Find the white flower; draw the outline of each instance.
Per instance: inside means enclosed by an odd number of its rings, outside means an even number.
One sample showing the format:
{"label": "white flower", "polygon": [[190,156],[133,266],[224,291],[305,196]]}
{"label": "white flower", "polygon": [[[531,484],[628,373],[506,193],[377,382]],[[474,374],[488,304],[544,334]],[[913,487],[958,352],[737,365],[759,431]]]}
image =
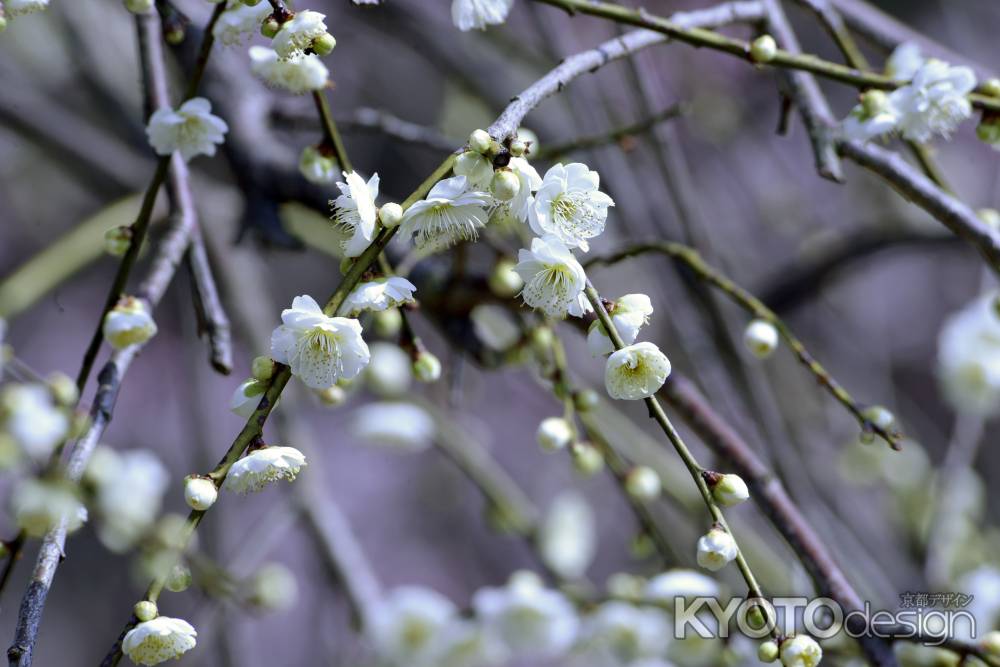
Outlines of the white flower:
{"label": "white flower", "polygon": [[744,332],[743,341],[746,348],[755,356],[760,359],[768,358],[776,349],[779,343],[779,332],[772,322],[760,319],[755,319],[749,323]]}
{"label": "white flower", "polygon": [[324,155],[314,146],[306,146],[301,153],[299,163],[299,171],[307,181],[319,185],[328,185],[335,183],[340,172],[339,165],[335,158]]}
{"label": "white flower", "polygon": [[304,455],[295,448],[284,446],[269,446],[251,452],[232,465],[224,481],[223,488],[242,494],[259,491],[269,484],[282,479],[293,481],[303,467],[307,465]]}
{"label": "white flower", "polygon": [[662,610],[651,608],[641,608],[619,601],[609,601],[602,604],[585,619],[581,633],[583,646],[593,652],[598,652],[606,656],[606,664],[634,666],[634,661],[663,655],[669,645],[672,630],[669,618]]}
{"label": "white flower", "polygon": [[306,92],[321,90],[327,83],[329,72],[319,56],[314,54],[298,54],[282,60],[274,49],[260,46],[252,46],[249,50],[251,65],[251,72],[269,86],[286,90],[294,94],[302,94]]}
{"label": "white flower", "polygon": [[228,46],[243,44],[247,36],[256,33],[264,21],[273,12],[268,2],[261,2],[254,6],[250,6],[238,0],[235,2],[231,2],[228,7],[218,18],[213,28],[213,34],[216,40]]}
{"label": "white flower", "polygon": [[177,658],[196,646],[197,631],[185,620],[163,616],[159,616],[151,620],[140,623],[127,633],[122,641],[122,651],[137,665],[154,665]]}
{"label": "white flower", "polygon": [[551,317],[564,317],[568,312],[582,314],[581,297],[585,298],[583,292],[586,286],[586,275],[583,268],[564,243],[554,236],[532,239],[530,250],[524,249],[519,250],[518,263],[514,269],[525,283],[521,295],[526,305],[542,310]]}
{"label": "white flower", "polygon": [[326,316],[314,299],[308,296],[299,296],[293,299],[292,308],[282,311],[282,324],[273,331],[271,341],[271,356],[277,362],[289,365],[293,374],[309,387],[315,389],[326,389],[341,379],[351,379],[357,376],[369,362],[370,352],[361,334],[362,330],[360,323],[355,319]]}
{"label": "white flower", "polygon": [[718,571],[738,556],[738,546],[730,533],[720,528],[714,528],[699,539],[697,545],[697,559],[698,565],[711,571]]}
{"label": "white flower", "polygon": [[324,22],[325,15],[311,10],[297,12],[291,20],[286,21],[272,40],[272,45],[274,49],[281,58],[291,58],[302,54],[313,46],[313,42],[327,33],[327,27]]}
{"label": "white flower", "polygon": [[508,201],[495,201],[491,214],[491,220],[504,220],[509,219],[517,221],[523,224],[528,222],[529,215],[534,202],[533,194],[541,187],[543,181],[535,168],[523,157],[512,157],[507,167],[518,177],[519,187],[515,196]]}
{"label": "white flower", "polygon": [[[487,667],[501,664],[507,659],[506,651],[498,639],[484,629],[479,623],[454,617],[447,625],[436,633],[434,641],[428,652],[428,658],[423,667]],[[404,667],[413,667],[413,663],[406,662]]]}
{"label": "white flower", "polygon": [[11,508],[14,519],[18,526],[31,537],[41,537],[64,520],[67,533],[71,533],[80,528],[87,519],[87,511],[78,499],[75,488],[67,482],[59,481],[45,481],[33,478],[26,478],[17,483],[12,492],[11,499]]}
{"label": "white flower", "polygon": [[701,597],[718,597],[720,590],[716,581],[697,571],[686,569],[674,569],[653,577],[647,582],[644,594],[646,600],[663,604],[672,604],[675,598],[682,597],[686,599]]}
{"label": "white flower", "polygon": [[294,606],[298,597],[298,585],[294,573],[286,566],[277,562],[263,564],[250,580],[247,599],[256,609],[270,612],[285,611]]}
{"label": "white flower", "polygon": [[570,248],[578,247],[585,252],[589,250],[588,240],[601,234],[604,230],[609,206],[614,206],[613,200],[599,190],[599,174],[580,162],[567,165],[557,164],[547,171],[529,212],[529,219],[532,230],[539,235],[554,234]]}
{"label": "white flower", "polygon": [[46,461],[59,443],[68,436],[70,421],[66,412],[55,404],[52,394],[43,384],[12,384],[5,387],[0,395],[0,424],[5,432],[11,436],[24,453],[36,461]]}
{"label": "white flower", "polygon": [[337,225],[350,234],[350,238],[346,240],[342,247],[346,257],[355,257],[360,256],[370,243],[374,235],[377,216],[375,201],[378,195],[379,179],[377,172],[366,182],[357,172],[343,173],[346,183],[338,181],[337,186],[342,193],[333,201],[334,211],[333,220]]}
{"label": "white flower", "polygon": [[897,81],[910,81],[925,62],[919,46],[911,42],[906,42],[899,45],[893,52],[888,59],[885,66],[885,74]]}
{"label": "white flower", "polygon": [[102,446],[100,450],[103,459],[96,489],[94,507],[100,519],[98,526],[98,536],[109,550],[120,553],[127,551],[146,533],[156,520],[169,482],[169,473],[156,455],[146,449],[118,451]]}
{"label": "white flower", "polygon": [[436,433],[436,426],[433,417],[421,407],[407,403],[382,402],[369,404],[361,407],[353,412],[350,430],[355,437],[368,440],[394,448],[412,452],[425,450],[429,447]]}
{"label": "white flower", "polygon": [[862,94],[862,102],[854,107],[850,113],[841,124],[841,132],[844,139],[850,141],[867,141],[895,130],[899,119],[899,115],[895,107],[890,103],[888,95],[884,91],[878,90],[870,90]]}
{"label": "white flower", "polygon": [[[649,297],[644,294],[627,294],[618,299],[609,311],[612,320],[619,334],[626,345],[632,344],[636,339],[640,329],[648,322],[653,310]],[[595,357],[611,354],[615,348],[603,326],[599,320],[595,320],[589,329],[587,339],[588,348]]]}
{"label": "white flower", "polygon": [[822,650],[816,641],[807,635],[797,635],[782,642],[780,646],[780,659],[783,667],[815,667],[820,664],[822,656]]}
{"label": "white flower", "polygon": [[726,474],[721,476],[711,488],[713,496],[718,503],[726,507],[735,506],[749,499],[750,496],[748,487],[745,481],[739,476],[735,474]]}
{"label": "white flower", "polygon": [[345,299],[343,309],[348,316],[355,316],[365,310],[376,311],[382,311],[405,304],[414,302],[414,294],[416,287],[408,280],[400,276],[391,276],[376,279],[359,284]]}
{"label": "white flower", "polygon": [[395,589],[389,593],[374,607],[370,632],[372,641],[380,657],[400,666],[418,664],[426,661],[433,647],[437,634],[457,616],[457,609],[451,601],[435,591],[423,587],[408,586]]}
{"label": "white flower", "polygon": [[122,349],[129,346],[146,342],[156,334],[158,329],[145,302],[133,297],[125,297],[105,315],[102,326],[102,332],[106,341],[115,349]]}
{"label": "white flower", "polygon": [[596,555],[597,541],[597,534],[593,512],[584,498],[578,493],[568,491],[560,494],[554,499],[541,523],[538,539],[538,548],[542,559],[551,570],[563,578],[573,580],[583,576]]}
{"label": "white flower", "polygon": [[42,11],[47,8],[49,4],[49,0],[6,0],[3,3],[3,10],[8,17],[12,17]]}
{"label": "white flower", "polygon": [[158,155],[167,156],[179,150],[184,160],[188,161],[200,154],[211,156],[216,153],[216,144],[224,143],[224,136],[228,131],[228,125],[220,118],[211,113],[212,107],[208,99],[196,97],[185,102],[176,110],[169,108],[158,108],[150,118],[146,131],[150,144]]}
{"label": "white flower", "polygon": [[413,379],[412,362],[409,354],[395,344],[386,342],[375,342],[370,347],[371,359],[364,372],[364,379],[369,389],[380,396],[388,398],[401,396],[409,390]]}
{"label": "white flower", "polygon": [[417,249],[426,248],[441,249],[462,240],[474,240],[478,235],[478,230],[487,224],[488,216],[485,208],[491,201],[490,195],[482,191],[470,190],[467,179],[462,175],[438,181],[430,191],[425,199],[415,203],[404,212],[400,232],[407,238],[414,236]]}
{"label": "white flower", "polygon": [[648,466],[641,465],[633,468],[628,472],[625,481],[625,488],[628,494],[634,499],[645,502],[650,502],[659,497],[663,489],[662,480],[656,471]]}
{"label": "white flower", "polygon": [[671,371],[671,365],[668,359],[653,343],[641,342],[623,348],[612,353],[607,359],[605,373],[605,384],[609,395],[613,398],[623,400],[637,400],[649,397],[656,393],[663,384]]}
{"label": "white flower", "polygon": [[527,573],[515,573],[504,588],[482,588],[474,594],[472,602],[477,616],[500,638],[515,657],[522,659],[546,660],[560,656],[571,647],[577,636],[579,621],[574,606],[562,593],[544,588],[538,577]]}
{"label": "white flower", "polygon": [[466,151],[457,157],[452,170],[456,176],[466,176],[468,187],[477,190],[487,190],[494,175],[493,161],[484,155],[474,151]]}
{"label": "white flower", "polygon": [[498,25],[505,22],[514,0],[453,0],[451,11],[454,25],[462,31],[467,31],[473,28],[483,30],[489,25]]}
{"label": "white flower", "polygon": [[521,328],[511,313],[505,308],[501,306],[488,304],[474,306],[470,314],[470,317],[476,337],[487,347],[495,351],[502,352],[509,349],[518,343],[522,336]]}
{"label": "white flower", "polygon": [[573,429],[567,420],[561,417],[549,417],[542,420],[539,424],[536,434],[536,439],[543,450],[550,451],[555,451],[566,448],[573,441]]}
{"label": "white flower", "polygon": [[237,415],[245,419],[249,419],[259,405],[262,396],[265,392],[267,388],[267,383],[250,378],[239,385],[234,392],[230,401],[230,410]]}
{"label": "white flower", "polygon": [[939,60],[931,59],[921,66],[915,74],[911,83],[890,93],[889,101],[899,114],[899,128],[904,138],[919,142],[926,142],[936,133],[948,137],[960,123],[971,116],[972,108],[967,96],[976,86],[976,77],[971,69],[963,66],[953,67]]}
{"label": "white flower", "polygon": [[1000,320],[994,308],[995,293],[989,293],[980,297],[946,320],[938,338],[938,375],[945,397],[956,411],[975,415],[988,416],[1000,413]]}
{"label": "white flower", "polygon": [[185,480],[184,489],[184,495],[185,501],[190,508],[199,511],[204,511],[209,509],[216,501],[218,497],[218,489],[213,481],[204,477],[191,476]]}

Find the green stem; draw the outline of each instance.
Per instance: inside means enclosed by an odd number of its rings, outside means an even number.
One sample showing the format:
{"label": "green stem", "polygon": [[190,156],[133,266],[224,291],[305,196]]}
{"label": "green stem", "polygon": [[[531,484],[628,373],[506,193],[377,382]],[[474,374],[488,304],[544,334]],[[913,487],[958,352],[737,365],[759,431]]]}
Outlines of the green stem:
{"label": "green stem", "polygon": [[324,142],[331,147],[343,171],[352,172],[353,167],[347,153],[324,92],[325,91],[313,91],[312,95],[320,117],[324,135]]}

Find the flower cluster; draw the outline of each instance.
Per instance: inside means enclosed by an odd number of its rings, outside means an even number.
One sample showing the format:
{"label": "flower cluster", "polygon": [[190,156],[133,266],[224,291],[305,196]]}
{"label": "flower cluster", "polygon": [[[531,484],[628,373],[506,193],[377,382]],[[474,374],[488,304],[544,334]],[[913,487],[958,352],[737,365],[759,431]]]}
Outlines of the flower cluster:
{"label": "flower cluster", "polygon": [[939,335],[938,348],[938,376],[945,397],[957,412],[988,417],[1000,413],[1000,317],[996,309],[997,294],[989,293],[980,297],[950,317],[945,323]]}
{"label": "flower cluster", "polygon": [[515,0],[453,0],[451,10],[453,23],[462,31],[468,31],[474,29],[484,30],[489,25],[498,25],[504,23]]}
{"label": "flower cluster", "polygon": [[896,131],[905,139],[922,143],[937,135],[948,137],[960,124],[971,116],[972,110],[968,95],[976,86],[976,76],[970,68],[962,66],[952,66],[938,59],[923,59],[917,46],[905,44],[897,48],[887,63],[886,73],[899,81],[908,82],[888,94],[879,90],[868,90],[861,95],[861,100],[844,121],[841,128],[844,139],[864,141]]}

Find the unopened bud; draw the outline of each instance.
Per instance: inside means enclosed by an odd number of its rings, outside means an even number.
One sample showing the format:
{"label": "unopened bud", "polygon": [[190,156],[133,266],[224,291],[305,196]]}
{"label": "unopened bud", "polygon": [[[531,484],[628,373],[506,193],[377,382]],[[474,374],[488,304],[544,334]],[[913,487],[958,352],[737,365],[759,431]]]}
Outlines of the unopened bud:
{"label": "unopened bud", "polygon": [[574,406],[577,411],[582,412],[587,412],[596,408],[600,401],[599,395],[594,389],[585,389],[574,394]]}
{"label": "unopened bud", "polygon": [[390,229],[394,228],[400,224],[403,216],[403,211],[400,205],[392,201],[381,206],[378,211],[379,220],[385,228]]}
{"label": "unopened bud", "polygon": [[185,481],[184,494],[185,500],[189,507],[198,511],[206,511],[215,503],[218,497],[218,489],[213,481],[204,477],[190,476]]}
{"label": "unopened bud", "polygon": [[269,17],[262,23],[260,31],[263,36],[269,39],[273,38],[281,29],[281,24],[273,16]]}
{"label": "unopened bud", "polygon": [[515,263],[508,259],[502,259],[497,262],[489,276],[488,283],[491,291],[498,296],[506,298],[514,296],[520,292],[524,284],[523,280],[515,270]]}
{"label": "unopened bud", "polygon": [[470,134],[469,141],[469,149],[481,154],[489,154],[493,140],[491,136],[486,131],[481,129],[477,129]]}
{"label": "unopened bud", "polygon": [[496,199],[500,201],[508,201],[517,196],[520,190],[520,180],[518,176],[509,169],[496,170],[490,185],[491,191]]}
{"label": "unopened bud", "polygon": [[758,658],[761,662],[768,663],[774,662],[778,659],[779,651],[778,645],[773,641],[765,641],[759,645],[757,654]]}
{"label": "unopened bud", "polygon": [[179,45],[184,41],[186,34],[185,29],[181,26],[175,26],[166,31],[165,30],[164,38],[167,43],[173,46]]}
{"label": "unopened bud", "polygon": [[133,613],[140,622],[150,621],[158,616],[158,609],[155,603],[148,600],[143,600],[136,603],[133,608]]}
{"label": "unopened bud", "polygon": [[373,318],[373,327],[376,334],[381,337],[386,338],[393,338],[397,336],[401,330],[403,321],[402,315],[398,308],[388,308],[388,309],[374,313]]}
{"label": "unopened bud", "polygon": [[125,0],[125,6],[128,11],[138,14],[149,12],[153,5],[153,0]]}
{"label": "unopened bud", "polygon": [[346,400],[347,396],[345,389],[337,385],[334,385],[325,389],[316,391],[316,394],[320,401],[325,405],[333,407],[340,405]]}
{"label": "unopened bud", "polygon": [[126,226],[118,226],[110,229],[105,232],[104,239],[104,248],[107,253],[113,256],[123,256],[128,250],[131,244],[131,240],[133,235],[130,227]]}
{"label": "unopened bud", "polygon": [[334,49],[336,45],[336,39],[328,33],[325,33],[314,40],[312,44],[312,49],[318,56],[325,56],[331,53]]}
{"label": "unopened bud", "polygon": [[510,154],[515,157],[520,157],[524,155],[528,150],[527,144],[523,141],[519,139],[514,139],[516,140],[511,141],[509,148]]}
{"label": "unopened bud", "polygon": [[762,35],[752,42],[750,50],[750,57],[753,62],[760,64],[770,62],[776,56],[778,48],[776,43],[773,37],[769,35]]}
{"label": "unopened bud", "polygon": [[270,380],[274,373],[275,363],[273,359],[267,356],[257,356],[252,360],[251,370],[252,376],[259,381],[265,381]]}
{"label": "unopened bud", "polygon": [[427,383],[434,382],[440,378],[442,370],[442,365],[438,358],[430,352],[423,351],[418,354],[416,359],[413,363],[413,369],[414,377],[419,381]]}
{"label": "unopened bud", "polygon": [[242,0],[243,4],[249,6],[255,6],[259,4],[262,0]]}
{"label": "unopened bud", "polygon": [[981,84],[981,89],[984,94],[993,97],[1000,97],[1000,79],[996,78],[989,78]]}
{"label": "unopened bud", "polygon": [[555,451],[566,448],[573,440],[573,429],[566,419],[559,417],[549,417],[541,421],[536,432],[536,437],[539,444],[544,451]]}
{"label": "unopened bud", "polygon": [[778,346],[779,336],[777,329],[772,323],[761,319],[756,319],[751,322],[745,330],[743,339],[746,347],[757,358],[764,359],[770,356]]}
{"label": "unopened bud", "polygon": [[63,373],[59,372],[53,372],[47,379],[47,384],[55,402],[64,407],[70,407],[75,406],[79,397],[79,393],[76,384],[70,377]]}
{"label": "unopened bud", "polygon": [[861,94],[860,98],[862,107],[867,118],[871,118],[883,112],[888,107],[888,96],[884,91],[876,89],[872,89]]}
{"label": "unopened bud", "polygon": [[177,593],[182,592],[188,588],[192,581],[192,574],[190,570],[186,565],[180,564],[175,564],[171,570],[165,582],[165,586],[169,591]]}
{"label": "unopened bud", "polygon": [[633,499],[646,502],[652,501],[659,497],[662,490],[662,483],[658,474],[655,470],[647,466],[637,466],[628,473],[625,479],[625,488],[627,492]]}
{"label": "unopened bud", "polygon": [[602,470],[605,464],[603,455],[594,445],[584,442],[574,443],[571,447],[571,453],[574,466],[578,473],[586,477],[596,474]]}
{"label": "unopened bud", "polygon": [[749,497],[749,491],[747,485],[740,476],[733,474],[718,475],[716,472],[715,474],[706,475],[706,479],[712,492],[713,496],[718,503],[726,507],[731,507],[746,501]]}
{"label": "unopened bud", "polygon": [[862,412],[863,417],[880,429],[888,431],[895,425],[895,417],[893,413],[882,405],[875,405],[867,408]]}

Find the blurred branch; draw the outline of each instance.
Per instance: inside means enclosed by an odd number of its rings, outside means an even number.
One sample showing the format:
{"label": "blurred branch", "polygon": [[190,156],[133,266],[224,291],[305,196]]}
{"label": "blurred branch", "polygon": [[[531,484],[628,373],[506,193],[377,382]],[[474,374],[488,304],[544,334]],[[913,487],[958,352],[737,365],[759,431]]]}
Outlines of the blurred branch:
{"label": "blurred branch", "polygon": [[851,34],[849,29],[840,15],[828,0],[792,0],[797,4],[802,6],[812,11],[826,30],[834,40],[840,50],[845,55],[846,63],[857,69],[866,70],[870,68],[869,64],[863,53]]}
{"label": "blurred branch", "polygon": [[643,133],[661,123],[687,114],[691,110],[687,103],[676,103],[638,122],[616,128],[604,133],[585,136],[559,144],[551,145],[544,145],[540,151],[530,153],[531,158],[539,160],[554,159],[574,151],[590,149],[608,144],[615,143]]}
{"label": "blurred branch", "polygon": [[865,416],[863,409],[850,394],[811,354],[777,314],[756,297],[706,263],[697,251],[685,245],[671,242],[650,242],[627,247],[613,254],[605,256],[593,256],[584,263],[585,268],[602,264],[614,264],[626,259],[650,252],[665,254],[675,260],[681,262],[702,280],[723,292],[734,302],[754,317],[769,322],[775,327],[799,360],[816,378],[819,383],[846,409],[853,415],[865,432],[874,432],[896,450],[902,434],[886,430]]}
{"label": "blurred branch", "polygon": [[[195,217],[195,226],[187,256],[187,261],[195,292],[194,304],[198,319],[199,334],[203,333],[207,335],[209,342],[209,360],[213,368],[220,373],[227,375],[231,373],[233,364],[232,355],[231,328],[229,320],[217,289],[193,203],[189,202],[189,214]],[[190,192],[185,196],[190,199]]]}

